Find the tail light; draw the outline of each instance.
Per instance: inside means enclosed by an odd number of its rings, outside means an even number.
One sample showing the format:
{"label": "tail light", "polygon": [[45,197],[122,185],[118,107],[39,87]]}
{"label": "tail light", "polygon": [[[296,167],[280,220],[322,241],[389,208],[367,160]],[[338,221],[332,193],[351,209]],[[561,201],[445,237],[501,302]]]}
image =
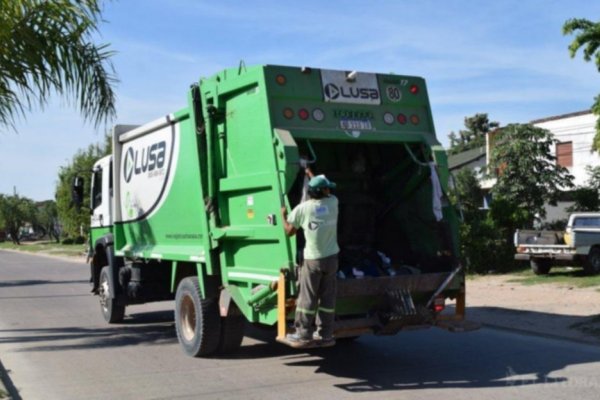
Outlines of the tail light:
{"label": "tail light", "polygon": [[298,111],[298,115],[301,120],[307,120],[309,117],[310,116],[309,111],[303,108]]}
{"label": "tail light", "polygon": [[277,83],[278,84],[282,86],[286,84],[287,80],[285,76],[280,74],[281,75],[277,75],[275,79]]}
{"label": "tail light", "polygon": [[316,108],[313,111],[312,116],[313,114],[313,119],[319,122],[323,121],[325,118],[325,114],[322,109]]}
{"label": "tail light", "polygon": [[411,85],[409,90],[411,94],[415,95],[419,93],[419,88],[416,84],[412,84],[414,85]]}
{"label": "tail light", "polygon": [[397,115],[397,121],[401,124],[403,125],[407,123],[407,118],[405,114],[400,113],[400,114]]}
{"label": "tail light", "polygon": [[285,108],[283,112],[284,117],[287,119],[292,119],[294,116],[294,111],[290,108]]}
{"label": "tail light", "polygon": [[389,125],[393,124],[395,119],[393,114],[389,112],[386,112],[383,117],[385,123]]}
{"label": "tail light", "polygon": [[435,313],[439,313],[443,311],[445,308],[445,297],[443,296],[439,296],[435,298],[433,305],[433,309]]}

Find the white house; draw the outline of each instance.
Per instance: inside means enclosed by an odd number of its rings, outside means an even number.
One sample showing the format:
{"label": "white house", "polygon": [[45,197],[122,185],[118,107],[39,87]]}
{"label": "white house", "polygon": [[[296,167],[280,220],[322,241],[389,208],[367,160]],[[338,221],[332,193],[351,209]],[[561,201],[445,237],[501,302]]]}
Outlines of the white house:
{"label": "white house", "polygon": [[586,183],[588,176],[586,170],[586,166],[600,166],[600,155],[596,152],[591,152],[592,142],[595,135],[595,126],[597,117],[588,110],[531,121],[534,126],[549,130],[559,142],[554,150],[558,164],[568,168],[571,174],[575,177],[574,184],[578,186]]}
{"label": "white house", "polygon": [[[549,130],[558,142],[552,153],[557,157],[557,163],[567,168],[574,177],[574,185],[579,186],[585,185],[588,179],[587,166],[600,166],[600,155],[596,152],[590,152],[595,132],[595,126],[597,118],[590,110],[582,111],[535,120],[530,122],[534,126]],[[501,129],[489,133],[486,137],[486,146],[450,156],[448,161],[451,171],[456,171],[463,168],[472,168],[478,173],[490,163],[490,154],[497,134],[501,133]],[[557,207],[546,205],[547,221],[567,218],[566,208],[574,203],[571,201],[559,201]],[[480,183],[486,194],[495,184],[497,179],[480,177]],[[487,193],[483,201],[484,208],[486,208],[489,200]]]}

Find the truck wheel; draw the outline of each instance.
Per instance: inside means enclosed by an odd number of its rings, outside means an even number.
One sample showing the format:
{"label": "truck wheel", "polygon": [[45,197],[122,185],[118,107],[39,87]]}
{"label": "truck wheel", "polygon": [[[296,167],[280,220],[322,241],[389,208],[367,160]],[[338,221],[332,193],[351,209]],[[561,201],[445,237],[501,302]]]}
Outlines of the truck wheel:
{"label": "truck wheel", "polygon": [[218,305],[218,299],[211,298],[205,299],[201,298],[198,278],[194,276],[183,279],[177,288],[176,299],[175,320],[178,339],[185,353],[193,357],[206,356],[210,355],[216,351],[219,345],[220,333],[221,329]]}
{"label": "truck wheel", "polygon": [[220,341],[218,351],[220,353],[231,353],[240,348],[244,336],[245,318],[235,303],[232,301],[229,306],[228,315],[225,317],[221,317],[221,324]]}
{"label": "truck wheel", "polygon": [[530,264],[532,272],[536,275],[547,275],[549,272],[551,268],[551,260],[547,259],[533,258],[530,259]]}
{"label": "truck wheel", "polygon": [[585,261],[583,266],[586,273],[591,274],[596,274],[600,273],[600,248],[594,246],[590,251]]}
{"label": "truck wheel", "polygon": [[125,312],[125,306],[116,304],[114,298],[111,298],[111,293],[114,293],[114,288],[110,286],[109,273],[109,267],[107,265],[101,269],[98,289],[98,293],[100,301],[101,311],[105,320],[109,323],[117,323],[123,320]]}

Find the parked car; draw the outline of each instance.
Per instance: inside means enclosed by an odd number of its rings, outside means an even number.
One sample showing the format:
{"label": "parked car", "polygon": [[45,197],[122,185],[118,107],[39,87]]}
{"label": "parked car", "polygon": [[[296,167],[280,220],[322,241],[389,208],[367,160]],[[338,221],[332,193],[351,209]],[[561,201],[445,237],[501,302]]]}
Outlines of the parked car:
{"label": "parked car", "polygon": [[514,237],[514,242],[516,249],[515,259],[529,261],[532,270],[536,275],[548,274],[553,265],[563,265],[582,266],[587,273],[592,274],[600,273],[600,213],[575,213],[570,215],[565,231],[516,230]]}

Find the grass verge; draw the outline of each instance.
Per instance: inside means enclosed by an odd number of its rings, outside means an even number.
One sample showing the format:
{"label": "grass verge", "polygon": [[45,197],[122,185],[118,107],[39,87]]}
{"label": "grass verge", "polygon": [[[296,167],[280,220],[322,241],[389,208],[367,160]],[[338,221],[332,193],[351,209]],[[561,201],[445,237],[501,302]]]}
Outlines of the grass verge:
{"label": "grass verge", "polygon": [[82,256],[86,250],[86,245],[78,244],[67,245],[58,243],[51,241],[37,241],[35,242],[24,242],[20,245],[16,245],[10,242],[0,242],[0,249],[6,249],[37,253],[75,257]]}
{"label": "grass verge", "polygon": [[529,269],[512,273],[509,275],[513,276],[507,282],[518,283],[525,285],[546,284],[558,284],[566,286],[570,286],[580,288],[600,286],[600,275],[587,275],[581,267],[553,267],[548,275],[536,275]]}

